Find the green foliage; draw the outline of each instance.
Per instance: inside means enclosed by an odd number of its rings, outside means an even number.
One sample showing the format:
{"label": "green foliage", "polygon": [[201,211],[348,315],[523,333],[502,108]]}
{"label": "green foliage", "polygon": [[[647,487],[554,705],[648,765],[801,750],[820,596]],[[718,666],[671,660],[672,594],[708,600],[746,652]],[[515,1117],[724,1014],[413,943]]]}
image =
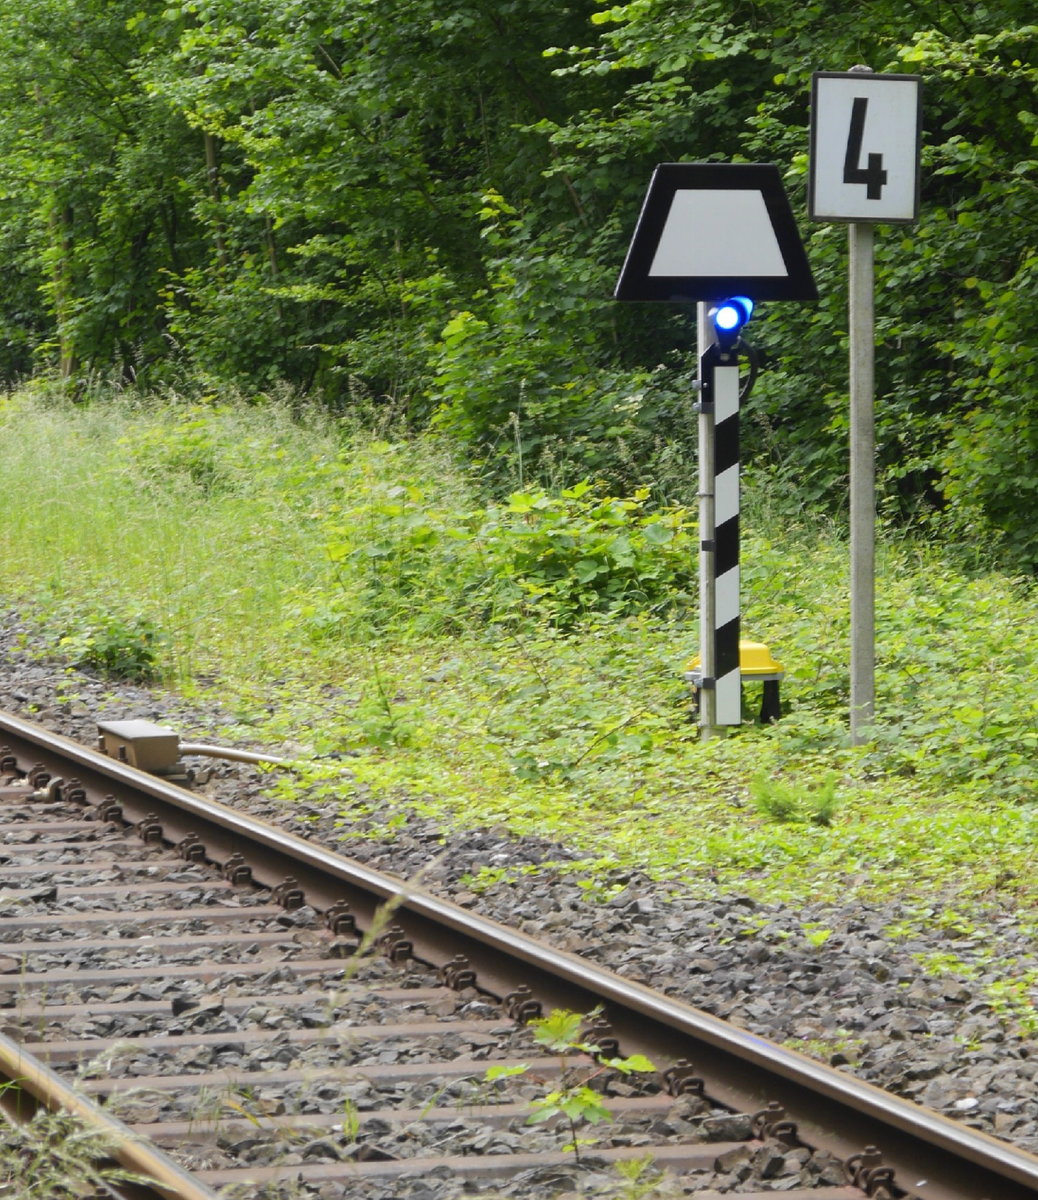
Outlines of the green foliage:
{"label": "green foliage", "polygon": [[404,442],[362,439],[360,443],[315,462],[307,473],[312,502],[304,517],[320,536],[315,555],[326,565],[305,584],[290,589],[287,622],[318,645],[353,639],[369,640],[387,630],[405,625],[431,633],[455,630],[470,617],[469,593],[480,588],[485,573],[472,545],[472,521],[467,510],[475,501],[471,491],[446,454],[429,445],[423,453]]}
{"label": "green foliage", "polygon": [[1031,570],[1038,568],[1038,539],[1030,523],[1021,519],[1021,512],[1030,511],[1038,495],[1038,476],[1033,467],[1038,451],[1033,416],[1024,398],[1033,395],[1038,381],[1038,324],[1030,304],[1021,301],[1038,287],[1038,256],[1032,253],[1020,264],[1012,278],[998,284],[982,283],[973,276],[964,285],[981,292],[991,313],[979,326],[978,363],[966,384],[973,405],[952,432],[940,465],[944,472],[943,492],[953,504],[949,533],[965,540],[982,539],[993,529],[1009,559]]}
{"label": "green foliage", "polygon": [[[890,717],[876,732],[876,751],[888,769],[919,779],[934,779],[934,771],[965,783],[996,786],[1006,795],[1027,800],[1031,794],[1029,775],[1038,738],[1038,705],[1021,676],[1035,649],[1029,609],[1030,584],[993,575],[972,578],[946,573],[933,564],[919,572],[926,590],[911,596],[882,596],[879,611],[888,630],[884,642],[891,669],[887,675]],[[985,663],[985,670],[978,674],[968,670],[968,663]]]}
{"label": "green foliage", "polygon": [[1017,971],[1014,978],[992,981],[986,985],[986,995],[994,1011],[1021,1036],[1032,1040],[1038,1033],[1038,1007],[1034,1000],[1035,989],[1038,984],[1038,969],[1032,968]]}
{"label": "green foliage", "polygon": [[[482,501],[439,439],[374,440],[278,403],[226,404],[206,417],[204,445],[218,485],[206,491],[185,471],[156,466],[196,437],[190,403],[145,410],[128,399],[75,405],[38,389],[0,399],[0,436],[23,449],[5,463],[5,498],[0,540],[11,605],[40,610],[52,640],[92,638],[113,613],[117,653],[139,654],[138,618],[164,637],[155,667],[195,695],[211,695],[236,715],[249,742],[289,747],[313,798],[340,815],[345,835],[374,836],[405,826],[416,809],[450,828],[496,826],[569,844],[581,859],[536,865],[547,877],[564,873],[593,897],[608,897],[633,869],[708,893],[718,886],[793,901],[898,895],[912,924],[942,919],[911,905],[937,887],[952,893],[960,919],[990,896],[1024,914],[1034,898],[1033,847],[1038,828],[1032,775],[1038,723],[1032,676],[1038,649],[1038,595],[1033,581],[964,567],[961,556],[881,530],[877,593],[877,719],[871,746],[849,749],[846,544],[833,522],[798,512],[788,478],[754,472],[745,499],[743,618],[747,635],[765,642],[784,666],[782,720],[766,728],[748,724],[724,740],[700,741],[682,671],[698,640],[685,605],[660,606],[634,589],[587,595],[559,577],[567,625],[542,600],[514,599],[516,554],[539,587],[548,575],[552,529],[591,540],[628,536],[658,511],[645,501],[586,529],[601,496],[589,491],[574,500],[528,488],[520,495],[547,498],[547,518]],[[794,820],[761,819],[749,795],[757,775],[786,789],[798,806]],[[72,463],[91,487],[70,487],[68,472],[41,470],[40,463]],[[822,784],[833,776],[840,807],[827,817]],[[271,780],[285,804],[298,804],[298,786]],[[671,564],[679,588],[695,556],[690,546],[685,565]],[[332,564],[326,551],[338,538],[350,552]],[[498,863],[474,880],[493,888]],[[389,548],[372,558],[362,552],[367,543]],[[656,547],[646,546],[644,564],[654,570]]]}
{"label": "green foliage", "polygon": [[196,211],[211,235],[214,254],[177,273],[166,296],[171,325],[211,370],[245,373],[275,369],[341,397],[357,374],[373,392],[405,405],[423,367],[424,351],[444,315],[431,307],[432,297],[480,288],[483,280],[474,194],[521,179],[536,182],[543,155],[519,144],[518,124],[555,109],[557,88],[539,57],[547,31],[572,24],[570,15],[539,2],[499,5],[491,12],[470,3],[446,16],[427,0],[394,0],[375,9],[328,0],[312,5],[245,5],[217,0],[202,7],[187,2],[167,10],[177,29],[173,45],[158,43],[140,67],[148,90],[209,140],[210,170],[205,191],[195,190]]}
{"label": "green foliage", "polygon": [[[581,1037],[581,1029],[588,1020],[588,1015],[564,1009],[551,1010],[548,1015],[534,1020],[529,1023],[536,1042],[555,1052],[562,1053],[577,1049],[590,1055],[598,1049]],[[594,1012],[591,1017],[599,1015]]]}
{"label": "green foliage", "polygon": [[[820,5],[751,6],[734,11],[718,2],[699,5],[693,14],[675,0],[640,0],[598,11],[599,38],[556,53],[564,78],[611,82],[620,99],[584,109],[567,123],[539,127],[558,151],[557,167],[580,179],[602,216],[628,206],[632,224],[638,198],[627,193],[631,164],[684,156],[691,160],[776,161],[784,166],[792,198],[798,203],[806,170],[807,98],[810,72],[865,61],[878,70],[918,70],[926,85],[922,216],[917,226],[901,235],[882,232],[877,240],[878,288],[891,302],[877,305],[877,423],[885,504],[892,513],[949,503],[959,530],[974,538],[989,520],[1008,534],[1007,547],[1030,565],[1029,536],[1013,512],[1014,485],[1029,487],[1034,457],[1028,436],[1016,437],[1015,419],[1026,423],[1035,334],[1032,307],[1018,301],[1030,291],[1034,245],[1020,232],[1034,227],[1034,26],[1029,6],[1014,0],[961,13],[951,4],[920,11],[887,4],[826,6],[823,36]],[[842,230],[823,226],[809,230],[809,252],[822,292],[818,307],[764,306],[751,335],[768,362],[745,414],[744,456],[763,455],[796,473],[801,498],[840,497],[847,458],[845,270]],[[625,339],[629,364],[660,361],[638,313],[620,317],[637,335]]]}
{"label": "green foliage", "polygon": [[[76,1116],[39,1109],[30,1120],[16,1124],[4,1118],[0,1122],[0,1191],[25,1200],[81,1200],[87,1193],[98,1194],[134,1184],[150,1185],[147,1177],[111,1164],[111,1136],[85,1124]],[[18,1085],[4,1084],[4,1091]]]}
{"label": "green foliage", "polygon": [[361,697],[355,710],[354,721],[365,744],[383,749],[406,746],[414,740],[414,720],[408,706],[402,703],[402,697],[391,694],[387,687],[384,676],[376,663],[372,667],[370,685]]}
{"label": "green foliage", "polygon": [[[581,1028],[599,1014],[598,1009],[588,1015],[557,1008],[542,1018],[536,1018],[529,1023],[536,1042],[562,1057],[563,1065],[560,1086],[531,1102],[532,1111],[527,1120],[527,1124],[536,1124],[562,1117],[572,1136],[562,1149],[573,1152],[579,1163],[581,1148],[594,1143],[577,1135],[582,1125],[608,1121],[612,1115],[604,1102],[602,1093],[590,1085],[607,1071],[615,1071],[623,1075],[655,1072],[655,1067],[643,1054],[624,1057],[603,1057],[599,1046],[582,1035]],[[483,1077],[488,1083],[524,1075],[531,1069],[526,1066],[508,1067],[490,1066]],[[575,1068],[566,1065],[565,1058],[576,1052],[587,1056],[592,1060],[588,1065]]]}
{"label": "green foliage", "polygon": [[194,405],[175,414],[172,425],[144,424],[117,440],[116,444],[132,457],[143,474],[168,486],[180,476],[204,492],[211,492],[218,485],[219,469],[215,430],[221,416],[230,411],[225,408]]}
{"label": "green foliage", "polygon": [[[96,371],[136,378],[167,351],[161,323],[155,320],[156,284],[192,242],[193,228],[182,183],[190,170],[182,121],[169,119],[146,95],[136,70],[143,47],[125,23],[136,7],[125,3],[72,3],[68,0],[43,0],[39,3],[6,5],[0,15],[0,32],[6,48],[0,86],[4,118],[0,123],[0,237],[6,246],[14,295],[5,280],[3,307],[16,331],[14,345],[26,341],[38,363],[56,366],[62,378],[83,380]],[[26,354],[9,357],[8,371],[25,370]]]}
{"label": "green foliage", "polygon": [[606,300],[613,273],[579,255],[569,257],[555,249],[556,230],[549,236],[536,236],[503,197],[494,192],[483,196],[484,239],[491,251],[489,287],[473,296],[473,309],[453,312],[429,360],[434,373],[428,396],[435,408],[434,425],[473,448],[485,474],[498,485],[504,482],[522,487],[529,481],[571,484],[590,473],[630,485],[632,474],[625,459],[637,460],[639,480],[655,474],[644,453],[645,444],[666,418],[668,436],[680,438],[683,425],[692,425],[688,392],[679,398],[667,380],[649,372],[619,369],[600,353],[615,319]]}
{"label": "green foliage", "polygon": [[620,1185],[616,1194],[617,1200],[648,1200],[652,1198],[663,1200],[680,1194],[680,1183],[656,1166],[651,1152],[644,1157],[619,1161],[613,1165]]}
{"label": "green foliage", "polygon": [[832,929],[815,923],[809,923],[804,926],[803,931],[804,939],[813,949],[819,949],[828,941],[832,934]]}
{"label": "green foliage", "polygon": [[490,508],[478,534],[491,571],[507,600],[544,616],[552,625],[565,628],[591,613],[608,612],[616,616],[644,610],[666,611],[688,601],[694,570],[694,544],[689,515],[680,509],[651,510],[647,488],[628,498],[598,497],[586,481],[551,497],[540,489],[511,495],[506,505]]}
{"label": "green foliage", "polygon": [[67,630],[56,641],[55,650],[74,666],[96,670],[109,677],[140,682],[152,681],[165,670],[164,655],[168,639],[146,614],[131,611],[120,613],[105,611],[67,616]]}
{"label": "green foliage", "polygon": [[[189,370],[218,383],[271,388],[283,379],[337,413],[356,409],[421,428],[430,423],[464,448],[498,496],[540,485],[549,495],[591,477],[617,496],[647,486],[666,502],[692,503],[694,322],[676,305],[613,305],[608,298],[654,163],[661,161],[777,161],[802,216],[810,73],[866,60],[877,70],[919,72],[925,81],[923,200],[919,225],[878,235],[877,442],[885,513],[932,521],[938,533],[994,547],[1022,570],[1038,564],[1038,541],[1018,513],[1034,490],[1037,316],[1026,300],[1036,285],[1036,24],[1025,0],[996,0],[983,6],[816,3],[727,4],[648,0],[604,6],[585,0],[458,1],[448,13],[430,0],[340,1],[181,0],[153,8],[122,0],[9,0],[0,16],[0,251],[0,379],[48,369],[78,397],[109,376],[163,388]],[[797,500],[842,506],[846,458],[846,260],[842,229],[803,226],[822,297],[817,306],[763,305],[752,330],[766,367],[746,408],[743,455],[798,480]]]}
{"label": "green foliage", "polygon": [[751,778],[749,788],[751,802],[760,814],[777,822],[806,822],[824,826],[831,825],[838,804],[837,790],[840,776],[832,772],[821,780],[811,784],[790,781],[760,773]]}
{"label": "green foliage", "polygon": [[[460,513],[443,508],[444,494],[434,479],[422,479],[408,471],[406,447],[374,442],[360,455],[343,455],[340,467],[328,466],[329,480],[342,496],[319,515],[329,541],[325,550],[341,584],[343,595],[330,606],[302,600],[297,611],[318,636],[334,636],[418,621],[432,628],[457,628],[459,622],[533,620],[566,629],[598,613],[624,614],[670,610],[687,602],[695,558],[688,514],[679,509],[652,509],[646,489],[630,497],[600,496],[587,481],[553,496],[538,488],[513,494],[508,501]],[[346,485],[359,464],[363,483],[359,489]]]}

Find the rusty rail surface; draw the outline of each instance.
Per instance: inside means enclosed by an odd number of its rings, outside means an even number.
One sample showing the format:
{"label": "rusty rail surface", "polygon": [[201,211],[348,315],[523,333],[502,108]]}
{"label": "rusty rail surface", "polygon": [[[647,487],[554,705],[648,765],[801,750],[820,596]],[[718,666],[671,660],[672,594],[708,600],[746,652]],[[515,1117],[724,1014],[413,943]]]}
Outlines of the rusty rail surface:
{"label": "rusty rail surface", "polygon": [[[920,1200],[1024,1200],[1038,1196],[1038,1158],[652,990],[451,903],[414,884],[378,872],[37,727],[11,714],[0,714],[0,773],[5,755],[31,778],[38,763],[41,779],[60,779],[63,790],[122,813],[144,839],[173,844],[182,856],[217,863],[229,878],[242,871],[273,890],[273,898],[289,907],[305,903],[326,914],[330,928],[355,924],[362,931],[381,919],[387,903],[394,911],[386,949],[391,957],[418,959],[497,998],[516,1020],[556,1007],[585,1012],[602,1005],[608,1029],[598,1037],[619,1054],[645,1054],[657,1064],[667,1064],[674,1091],[700,1087],[711,1100],[740,1113],[772,1112],[778,1125],[793,1125],[800,1142],[856,1164],[861,1192],[840,1190],[840,1196],[916,1197]],[[374,1177],[384,1164],[360,1164]],[[501,1155],[495,1167],[507,1171],[509,1156]],[[165,1191],[158,1194],[188,1198],[190,1192]]]}
{"label": "rusty rail surface", "polygon": [[101,1136],[112,1155],[126,1171],[148,1180],[152,1184],[111,1182],[106,1185],[113,1195],[136,1200],[216,1200],[215,1193],[181,1168],[157,1147],[142,1142],[129,1128],[67,1085],[59,1075],[35,1058],[26,1054],[17,1042],[0,1033],[0,1079],[7,1085],[0,1102],[10,1118],[16,1121],[27,1119],[39,1108],[67,1112]]}

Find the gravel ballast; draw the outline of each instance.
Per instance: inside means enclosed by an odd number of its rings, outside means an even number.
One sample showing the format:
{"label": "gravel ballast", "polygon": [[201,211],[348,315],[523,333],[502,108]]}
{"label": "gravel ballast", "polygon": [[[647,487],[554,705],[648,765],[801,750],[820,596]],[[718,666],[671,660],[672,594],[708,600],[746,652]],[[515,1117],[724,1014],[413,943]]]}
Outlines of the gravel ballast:
{"label": "gravel ballast", "polygon": [[[369,811],[353,821],[345,804],[314,805],[304,796],[292,807],[262,796],[263,777],[249,766],[210,760],[189,760],[212,771],[205,793],[399,877],[420,877],[423,885],[498,921],[506,922],[775,1041],[787,1043],[875,1084],[1038,1154],[1038,1043],[1031,1032],[991,1003],[999,987],[1038,970],[1034,942],[1009,911],[991,908],[966,928],[925,927],[906,937],[889,933],[905,916],[896,903],[791,907],[734,893],[688,894],[633,873],[619,872],[588,889],[573,849],[541,839],[512,837],[504,828],[449,832],[428,817],[409,813],[405,825],[392,829]],[[92,676],[40,657],[32,633],[15,614],[0,615],[0,706],[86,744],[95,744],[97,720],[144,719],[175,727],[185,739],[219,743],[232,718],[215,706],[190,704],[173,694]],[[509,877],[476,892],[465,881],[485,867],[508,869]],[[936,956],[968,966],[934,973]],[[934,896],[935,914],[955,898]],[[519,868],[544,866],[524,875]]]}

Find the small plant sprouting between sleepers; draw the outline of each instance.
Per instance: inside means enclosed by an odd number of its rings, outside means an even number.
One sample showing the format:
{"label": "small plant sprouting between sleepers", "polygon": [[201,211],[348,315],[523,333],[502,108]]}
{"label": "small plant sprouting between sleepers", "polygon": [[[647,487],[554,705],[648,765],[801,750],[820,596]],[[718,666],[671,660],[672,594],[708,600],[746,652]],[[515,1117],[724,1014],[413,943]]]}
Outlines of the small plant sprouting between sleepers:
{"label": "small plant sprouting between sleepers", "polygon": [[[573,1153],[577,1162],[581,1162],[581,1149],[594,1143],[594,1139],[580,1138],[580,1126],[609,1120],[613,1116],[604,1103],[602,1094],[591,1085],[594,1080],[608,1071],[615,1071],[625,1075],[656,1072],[653,1064],[646,1056],[637,1054],[627,1057],[604,1057],[599,1046],[582,1035],[582,1027],[600,1014],[600,1008],[584,1014],[558,1008],[542,1018],[533,1019],[529,1024],[537,1043],[560,1055],[562,1069],[558,1087],[531,1102],[532,1111],[526,1124],[536,1124],[560,1117],[566,1124],[570,1137],[562,1148]],[[490,1066],[483,1077],[487,1083],[517,1076],[532,1075],[530,1065],[524,1064],[516,1066]],[[566,1058],[575,1053],[586,1055],[589,1061],[575,1067],[566,1064]]]}

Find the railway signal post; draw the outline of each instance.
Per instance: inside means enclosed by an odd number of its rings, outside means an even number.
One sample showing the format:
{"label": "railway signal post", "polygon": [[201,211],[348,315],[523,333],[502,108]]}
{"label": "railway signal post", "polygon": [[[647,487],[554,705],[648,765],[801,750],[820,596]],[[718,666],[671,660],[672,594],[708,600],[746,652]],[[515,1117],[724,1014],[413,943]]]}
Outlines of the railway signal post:
{"label": "railway signal post", "polygon": [[[708,601],[701,616],[700,645],[713,651],[702,656],[701,693],[713,690],[713,726],[741,724],[740,626],[741,622],[740,573],[740,350],[746,350],[740,334],[753,311],[753,302],[746,297],[733,297],[709,308],[708,317],[714,336],[699,359],[701,445],[708,444],[713,452],[701,456],[700,496],[701,588]],[[710,469],[702,471],[703,458],[707,459]],[[714,687],[704,686],[712,677]]]}
{"label": "railway signal post", "polygon": [[817,300],[817,291],[777,168],[771,164],[660,164],[654,172],[614,295],[617,300],[698,304],[699,356],[700,629],[699,718],[703,737],[712,736],[719,728],[741,724],[739,537],[739,405],[753,381],[740,382],[741,332],[758,300]]}

